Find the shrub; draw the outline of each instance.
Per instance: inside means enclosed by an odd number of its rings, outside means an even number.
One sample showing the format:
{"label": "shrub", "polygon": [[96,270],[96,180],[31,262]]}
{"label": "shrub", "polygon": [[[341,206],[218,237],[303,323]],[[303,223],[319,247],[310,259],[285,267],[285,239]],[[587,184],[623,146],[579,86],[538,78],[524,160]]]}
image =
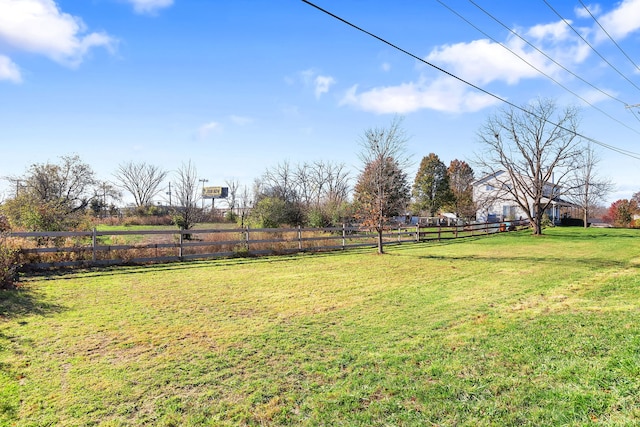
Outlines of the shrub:
{"label": "shrub", "polygon": [[287,222],[287,209],[286,202],[278,198],[272,197],[266,197],[259,201],[251,212],[249,220],[254,227],[261,228],[277,228],[281,225]]}
{"label": "shrub", "polygon": [[331,221],[329,217],[319,208],[312,208],[308,214],[308,218],[307,220],[310,227],[320,228],[327,227],[331,225]]}
{"label": "shrub", "polygon": [[6,234],[10,231],[9,220],[5,215],[0,215],[0,288],[6,289],[14,287],[18,277],[18,270],[19,266],[18,259],[18,252],[15,248],[10,247],[6,240]]}
{"label": "shrub", "polygon": [[239,219],[239,216],[235,213],[232,211],[230,210],[225,213],[225,220],[232,223],[237,223]]}

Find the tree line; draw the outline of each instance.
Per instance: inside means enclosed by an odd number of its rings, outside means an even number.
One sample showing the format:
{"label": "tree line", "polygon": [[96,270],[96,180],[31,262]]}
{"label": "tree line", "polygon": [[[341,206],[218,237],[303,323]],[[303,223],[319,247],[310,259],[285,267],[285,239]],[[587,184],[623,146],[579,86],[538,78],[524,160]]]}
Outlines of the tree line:
{"label": "tree line", "polygon": [[[482,150],[471,163],[454,158],[447,167],[434,152],[423,157],[411,182],[406,171],[413,163],[406,151],[407,139],[401,118],[395,117],[388,126],[364,130],[359,142],[360,167],[356,177],[352,177],[344,164],[324,161],[304,162],[295,164],[285,161],[267,168],[250,186],[241,186],[237,180],[228,180],[227,219],[256,227],[277,227],[284,224],[320,227],[356,220],[380,233],[392,217],[408,215],[433,217],[442,212],[451,212],[460,218],[473,219],[481,201],[473,200],[473,182],[478,178],[471,164],[480,171],[479,177],[506,170],[500,183],[502,194],[511,198],[528,214],[536,234],[541,233],[541,215],[555,199],[563,197],[583,209],[586,224],[589,213],[613,187],[609,181],[598,176],[596,168],[598,160],[593,147],[581,141],[577,131],[578,111],[572,107],[560,111],[552,100],[541,99],[517,109],[500,110],[489,117],[477,134]],[[145,162],[125,162],[118,165],[110,180],[98,180],[92,168],[77,155],[60,156],[59,162],[32,164],[22,176],[8,177],[13,193],[1,203],[0,209],[13,228],[31,230],[60,230],[84,227],[88,216],[114,215],[121,210],[118,205],[127,193],[134,202],[133,213],[140,215],[164,214],[178,227],[186,229],[206,219],[207,211],[202,202],[201,193],[204,182],[191,161],[184,163],[175,171],[171,172]],[[166,202],[160,207],[152,203],[159,197]],[[617,209],[622,212],[634,210],[632,206]],[[554,183],[549,194],[549,182]]]}

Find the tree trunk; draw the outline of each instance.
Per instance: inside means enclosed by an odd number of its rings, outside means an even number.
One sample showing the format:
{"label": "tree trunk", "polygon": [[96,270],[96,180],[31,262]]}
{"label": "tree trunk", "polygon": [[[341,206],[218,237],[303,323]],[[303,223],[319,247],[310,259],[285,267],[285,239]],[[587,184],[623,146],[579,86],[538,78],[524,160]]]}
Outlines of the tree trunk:
{"label": "tree trunk", "polygon": [[384,254],[383,241],[383,228],[378,228],[377,233],[378,231],[378,254]]}
{"label": "tree trunk", "polygon": [[534,226],[534,235],[542,235],[542,220],[543,220],[542,216],[543,214],[539,206],[540,205],[536,205],[535,210],[535,217],[533,222]]}
{"label": "tree trunk", "polygon": [[584,222],[583,227],[586,228],[588,227],[588,210],[586,207],[584,210],[583,220]]}

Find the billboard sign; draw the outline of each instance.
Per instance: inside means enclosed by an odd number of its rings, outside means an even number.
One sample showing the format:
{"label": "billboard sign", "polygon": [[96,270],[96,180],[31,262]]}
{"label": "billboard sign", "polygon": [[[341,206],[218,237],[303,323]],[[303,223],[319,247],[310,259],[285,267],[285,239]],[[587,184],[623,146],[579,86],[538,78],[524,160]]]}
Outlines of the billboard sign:
{"label": "billboard sign", "polygon": [[227,198],[228,196],[228,187],[213,186],[211,187],[203,187],[202,192],[202,197],[206,199],[210,199]]}

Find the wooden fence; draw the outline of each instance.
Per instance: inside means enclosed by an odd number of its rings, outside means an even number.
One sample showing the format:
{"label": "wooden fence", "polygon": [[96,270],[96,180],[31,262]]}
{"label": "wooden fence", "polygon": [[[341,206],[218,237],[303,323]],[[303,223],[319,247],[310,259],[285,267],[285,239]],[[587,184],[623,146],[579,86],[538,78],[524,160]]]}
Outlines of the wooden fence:
{"label": "wooden fence", "polygon": [[[252,229],[247,228],[225,229],[101,231],[97,230],[79,232],[14,232],[9,235],[13,247],[19,247],[20,261],[24,269],[43,269],[63,267],[84,267],[106,265],[155,263],[226,257],[250,256],[336,250],[361,247],[376,247],[378,234],[362,228],[343,225],[342,227],[322,228],[274,228]],[[487,223],[458,226],[434,226],[430,227],[408,226],[389,227],[383,234],[384,245],[471,237],[519,229],[528,225],[524,220],[508,223]]]}

